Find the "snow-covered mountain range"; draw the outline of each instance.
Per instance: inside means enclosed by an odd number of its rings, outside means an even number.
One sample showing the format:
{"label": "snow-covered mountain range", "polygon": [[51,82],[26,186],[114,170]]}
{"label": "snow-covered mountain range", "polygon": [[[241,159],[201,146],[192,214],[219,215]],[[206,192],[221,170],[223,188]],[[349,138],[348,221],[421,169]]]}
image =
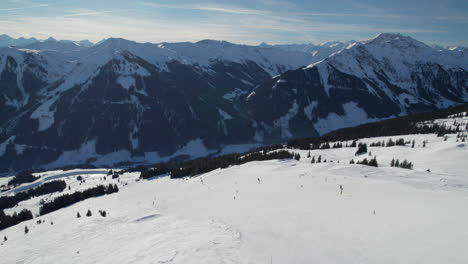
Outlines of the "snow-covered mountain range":
{"label": "snow-covered mountain range", "polygon": [[344,43],[328,43],[321,45],[239,45],[223,41],[205,40],[194,43],[139,43],[123,39],[111,38],[95,45],[78,44],[74,42],[50,40],[0,48],[0,171],[15,170],[31,167],[55,167],[69,164],[88,163],[99,165],[127,162],[153,162],[245,150],[246,148],[284,140],[292,137],[316,135],[338,128],[409,113],[461,103],[468,100],[468,63],[467,50],[462,48],[452,49],[431,47],[411,38],[395,34],[382,34],[368,41]]}
{"label": "snow-covered mountain range", "polygon": [[[353,43],[319,62],[276,76],[253,91],[247,98],[247,103],[251,105],[256,117],[263,122],[263,127],[278,134],[282,138],[291,138],[290,131],[301,132],[291,136],[304,136],[314,129],[318,135],[335,129],[395,116],[442,107],[468,101],[468,53],[466,49],[436,49],[412,38],[396,34],[381,34],[371,40]],[[279,126],[281,131],[273,129]],[[273,109],[268,107],[274,105]]]}
{"label": "snow-covered mountain range", "polygon": [[0,47],[19,46],[26,45],[40,41],[35,38],[27,38],[21,37],[16,39],[4,34],[3,34],[1,35],[0,36]]}
{"label": "snow-covered mountain range", "polygon": [[47,42],[51,43],[54,42],[69,43],[73,43],[79,46],[87,47],[91,47],[95,44],[93,43],[88,40],[72,41],[74,40],[57,40],[51,37],[45,40],[40,40],[33,37],[29,38],[19,37],[21,38],[16,38],[16,39],[4,34],[3,34],[1,35],[0,36],[0,47],[8,47],[12,46],[19,47],[31,44],[38,42]]}

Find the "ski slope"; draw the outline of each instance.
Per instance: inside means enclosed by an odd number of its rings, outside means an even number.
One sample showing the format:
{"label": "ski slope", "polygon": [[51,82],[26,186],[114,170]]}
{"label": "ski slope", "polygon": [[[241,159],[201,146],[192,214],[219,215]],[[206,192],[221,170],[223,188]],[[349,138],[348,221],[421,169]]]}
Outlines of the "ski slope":
{"label": "ski slope", "polygon": [[[310,155],[327,159],[327,163],[311,164],[306,151],[294,150],[302,155],[301,160],[278,160],[254,162],[217,170],[193,178],[171,179],[166,176],[138,181],[139,173],[126,173],[120,176],[120,180],[107,178],[104,182],[102,174],[94,174],[88,170],[75,170],[72,174],[63,176],[63,172],[49,172],[45,177],[64,179],[72,189],[64,192],[72,192],[100,184],[117,183],[120,189],[119,193],[86,200],[71,206],[0,231],[0,239],[7,235],[8,240],[0,246],[0,263],[289,263],[468,263],[468,150],[465,142],[457,141],[456,135],[447,135],[448,139],[430,134],[373,138],[359,140],[368,143],[385,140],[403,138],[407,141],[415,140],[416,146],[368,147],[379,163],[378,168],[348,163],[352,158],[356,161],[368,156],[355,157],[356,148],[313,150]],[[56,193],[22,202],[17,207],[5,210],[8,214],[26,207],[38,213],[39,201],[61,195]],[[406,159],[414,163],[414,170],[389,167],[392,158]],[[79,173],[87,182],[80,185],[76,178]],[[100,217],[97,210],[106,210],[108,214],[106,218]],[[93,216],[85,217],[88,208],[93,212]],[[44,224],[36,224],[37,219],[45,220]],[[24,234],[25,226],[29,227],[29,234]],[[340,184],[345,191],[340,195]],[[78,211],[82,218],[75,217]],[[421,146],[427,140],[426,148]]]}

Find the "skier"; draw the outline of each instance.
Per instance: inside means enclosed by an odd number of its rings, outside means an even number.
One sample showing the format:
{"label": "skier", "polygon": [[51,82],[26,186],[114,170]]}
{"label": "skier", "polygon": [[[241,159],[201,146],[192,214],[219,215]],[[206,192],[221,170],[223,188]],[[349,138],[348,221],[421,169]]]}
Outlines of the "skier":
{"label": "skier", "polygon": [[343,186],[341,185],[339,185],[340,191],[340,195],[344,194],[343,193]]}
{"label": "skier", "polygon": [[261,182],[259,178],[257,178],[258,180],[258,184],[260,184],[260,182]]}

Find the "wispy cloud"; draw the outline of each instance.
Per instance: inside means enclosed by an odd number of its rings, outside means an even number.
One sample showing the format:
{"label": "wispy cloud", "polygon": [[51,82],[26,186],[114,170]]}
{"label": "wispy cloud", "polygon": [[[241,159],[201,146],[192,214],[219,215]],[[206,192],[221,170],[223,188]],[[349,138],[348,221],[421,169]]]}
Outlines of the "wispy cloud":
{"label": "wispy cloud", "polygon": [[[96,41],[109,37],[122,37],[142,42],[185,41],[197,41],[203,39],[221,39],[237,43],[257,44],[261,41],[267,41],[271,43],[281,43],[305,40],[316,42],[326,40],[316,37],[319,33],[334,34],[338,36],[343,32],[370,35],[381,32],[404,32],[409,33],[420,32],[436,32],[436,30],[429,30],[413,28],[378,27],[370,25],[335,23],[318,22],[305,19],[276,16],[246,16],[234,13],[210,17],[206,20],[195,23],[187,23],[183,21],[172,21],[168,24],[166,20],[156,18],[148,19],[131,17],[101,12],[80,12],[76,11],[73,15],[33,17],[24,17],[4,20],[0,18],[0,31],[18,37],[18,34],[25,35],[32,35],[39,38],[46,38],[50,36],[60,39],[88,39]],[[101,14],[97,16],[76,15],[84,13]],[[294,38],[284,39],[285,32]]]}
{"label": "wispy cloud", "polygon": [[437,16],[433,17],[434,19],[448,21],[453,21],[465,23],[468,23],[468,16],[459,16],[453,15],[455,16],[450,15],[452,16]]}
{"label": "wispy cloud", "polygon": [[290,1],[276,0],[259,0],[260,3],[266,6],[274,7],[278,7],[290,9],[297,8],[297,5]]}
{"label": "wispy cloud", "polygon": [[64,17],[82,16],[90,16],[101,15],[109,13],[112,13],[112,11],[99,11],[84,9],[80,9],[78,10],[74,10],[69,14],[64,15]]}
{"label": "wispy cloud", "polygon": [[179,9],[192,10],[206,11],[213,12],[233,14],[252,15],[259,15],[269,13],[268,11],[264,11],[255,9],[243,8],[234,6],[226,5],[210,5],[206,4],[202,5],[191,5],[169,4],[164,4],[149,2],[139,2],[139,4],[150,7],[159,8]]}
{"label": "wispy cloud", "polygon": [[301,12],[303,13],[297,13],[297,15],[310,16],[314,16],[335,17],[359,17],[380,18],[392,18],[403,17],[407,17],[406,15],[398,14],[382,14],[362,13],[313,13],[315,12],[310,13],[306,12]]}
{"label": "wispy cloud", "polygon": [[[97,41],[109,37],[121,37],[141,42],[152,42],[197,41],[203,39],[220,39],[236,43],[257,44],[263,41],[273,43],[312,42],[316,43],[334,40],[366,39],[382,32],[400,32],[420,36],[444,35],[447,28],[415,23],[416,18],[407,19],[404,15],[388,12],[384,14],[369,14],[362,10],[355,13],[348,9],[346,13],[320,12],[299,8],[292,5],[285,9],[274,10],[281,0],[258,0],[260,9],[255,9],[238,6],[215,4],[164,4],[148,2],[139,2],[131,8],[111,7],[107,10],[75,8],[49,8],[56,10],[46,16],[24,11],[14,15],[0,16],[0,32],[15,36],[32,36],[43,39],[52,36],[58,39],[86,39]],[[430,21],[448,19],[450,18],[441,16],[438,18],[424,18]],[[180,15],[190,14],[189,18],[181,19]],[[186,12],[188,9],[195,12]]]}
{"label": "wispy cloud", "polygon": [[246,15],[265,14],[269,12],[257,10],[233,7],[221,6],[194,6],[190,9],[197,10],[208,11],[225,13],[238,14]]}
{"label": "wispy cloud", "polygon": [[[185,41],[197,41],[201,39],[214,38],[237,42],[252,43],[257,36],[252,36],[251,33],[243,30],[235,30],[231,25],[206,23],[188,24],[183,21],[178,22],[174,21],[169,24],[167,21],[155,19],[141,19],[105,14],[98,17],[64,16],[24,17],[11,20],[4,20],[0,19],[0,32],[4,32],[16,37],[33,32],[33,35],[39,38],[44,39],[50,36],[60,39],[88,39],[95,41],[110,37],[122,37],[142,42]],[[211,30],[204,30],[208,28]]]}
{"label": "wispy cloud", "polygon": [[0,8],[0,11],[10,11],[19,10],[28,9],[44,7],[48,7],[50,5],[46,4],[35,4],[37,5],[26,6],[18,7],[4,8]]}

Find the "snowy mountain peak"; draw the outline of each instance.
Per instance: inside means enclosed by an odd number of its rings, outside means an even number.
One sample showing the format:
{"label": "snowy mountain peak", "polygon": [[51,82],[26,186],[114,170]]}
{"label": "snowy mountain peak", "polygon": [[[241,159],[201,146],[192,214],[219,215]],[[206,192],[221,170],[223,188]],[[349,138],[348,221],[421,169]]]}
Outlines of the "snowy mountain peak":
{"label": "snowy mountain peak", "polygon": [[79,41],[76,41],[75,43],[80,46],[85,47],[90,47],[94,45],[94,43],[93,43],[88,40],[83,40]]}
{"label": "snowy mountain peak", "polygon": [[[432,47],[411,37],[402,35],[398,33],[382,33],[372,39],[351,44],[328,57],[322,63],[330,64],[344,72],[351,74],[364,71],[368,73],[373,71],[378,68],[384,70],[391,69],[390,73],[400,80],[403,78],[411,79],[411,72],[410,68],[416,67],[421,64],[438,64],[450,68],[459,68],[468,69],[468,61],[466,58],[465,51],[458,49],[453,50],[444,48],[437,46]],[[319,62],[309,66],[312,67],[321,63]]]}
{"label": "snowy mountain peak", "polygon": [[128,40],[121,38],[109,38],[105,40],[98,44],[96,44],[96,46],[103,47],[105,47],[113,49],[125,49],[129,47],[131,45],[136,44],[136,42]]}
{"label": "snowy mountain peak", "polygon": [[196,44],[210,46],[219,47],[226,46],[230,46],[237,45],[226,41],[220,40],[205,39],[197,42],[196,43]]}
{"label": "snowy mountain peak", "polygon": [[18,46],[27,45],[38,41],[37,39],[33,38],[27,38],[21,37],[17,39],[11,37],[5,34],[1,34],[3,35],[0,35],[0,47]]}
{"label": "snowy mountain peak", "polygon": [[44,42],[55,42],[58,40],[54,39],[56,38],[51,37],[47,38]]}
{"label": "snowy mountain peak", "polygon": [[383,41],[387,41],[397,39],[403,37],[400,33],[380,33],[373,39],[376,40]]}
{"label": "snowy mountain peak", "polygon": [[367,43],[378,45],[392,45],[396,47],[403,48],[430,48],[429,46],[411,37],[402,35],[399,33],[380,33],[378,36],[368,41],[364,41]]}

